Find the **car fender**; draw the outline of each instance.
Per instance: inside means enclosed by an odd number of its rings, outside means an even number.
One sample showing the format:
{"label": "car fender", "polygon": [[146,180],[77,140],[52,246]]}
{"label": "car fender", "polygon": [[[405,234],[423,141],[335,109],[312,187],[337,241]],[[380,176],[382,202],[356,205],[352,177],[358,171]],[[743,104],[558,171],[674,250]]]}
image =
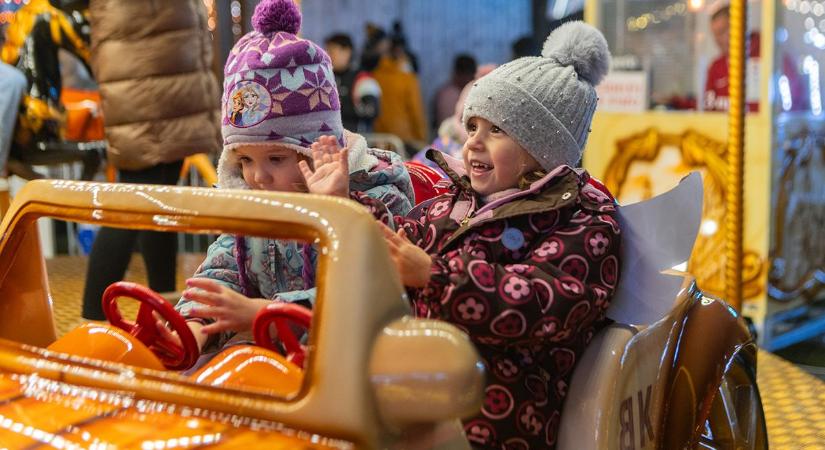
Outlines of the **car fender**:
{"label": "car fender", "polygon": [[697,292],[694,302],[685,316],[670,374],[670,387],[665,407],[663,440],[661,448],[686,448],[697,441],[710,411],[712,401],[729,364],[737,354],[744,358],[745,363],[755,367],[756,361],[756,346],[741,315],[722,300]]}

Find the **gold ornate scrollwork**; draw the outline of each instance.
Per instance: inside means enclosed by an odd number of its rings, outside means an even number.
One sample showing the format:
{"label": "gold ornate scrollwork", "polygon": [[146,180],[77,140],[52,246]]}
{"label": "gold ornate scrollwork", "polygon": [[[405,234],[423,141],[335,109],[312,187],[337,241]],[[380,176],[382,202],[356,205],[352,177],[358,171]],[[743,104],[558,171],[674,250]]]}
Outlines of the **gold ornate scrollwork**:
{"label": "gold ornate scrollwork", "polygon": [[[704,200],[702,225],[687,270],[693,274],[704,291],[723,297],[725,293],[725,238],[724,233],[727,145],[694,130],[688,130],[680,134],[661,133],[653,127],[617,141],[617,151],[609,163],[603,181],[623,204],[650,198],[672,188],[682,177],[695,170],[702,172],[704,183]],[[764,258],[753,249],[746,249],[743,256],[743,293],[745,298],[756,297],[765,291],[761,278],[766,265]]]}

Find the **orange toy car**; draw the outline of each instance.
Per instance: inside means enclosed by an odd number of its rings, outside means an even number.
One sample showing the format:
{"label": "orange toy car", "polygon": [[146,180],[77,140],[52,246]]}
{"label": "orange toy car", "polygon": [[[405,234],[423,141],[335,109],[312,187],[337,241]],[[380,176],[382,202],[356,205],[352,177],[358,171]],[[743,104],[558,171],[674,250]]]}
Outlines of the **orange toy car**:
{"label": "orange toy car", "polygon": [[[373,218],[353,201],[299,194],[156,186],[104,184],[54,180],[31,182],[19,193],[0,226],[0,397],[0,447],[117,448],[165,449],[205,446],[224,448],[469,448],[457,419],[480,408],[483,368],[467,337],[447,323],[412,318],[396,274],[375,269],[390,266],[389,255]],[[140,229],[233,233],[317,242],[319,247],[318,298],[312,317],[303,370],[279,354],[257,346],[231,347],[190,377],[165,369],[157,354],[174,356],[176,351],[146,344],[114,326],[87,324],[57,340],[34,220],[42,216]],[[696,233],[701,206],[681,206],[654,248],[662,252],[633,252],[634,235],[655,236],[641,227],[654,215],[624,206],[636,220],[622,224],[627,235],[624,272],[646,277],[625,276],[608,315],[617,321],[595,337],[575,371],[561,422],[558,450],[595,449],[767,448],[765,424],[755,379],[756,347],[740,316],[722,301],[703,295],[688,274],[660,279],[659,270],[675,265],[666,256],[674,234]],[[265,309],[259,332],[269,331],[269,321],[292,315]],[[682,240],[678,259],[692,246],[693,238]],[[697,178],[689,178],[677,191],[696,187]],[[673,197],[650,200],[674,204]]]}
{"label": "orange toy car", "polygon": [[[207,444],[219,448],[393,448],[468,447],[457,419],[480,408],[484,374],[478,356],[466,336],[450,324],[411,318],[397,276],[374,276],[375,267],[390,267],[389,255],[374,219],[357,203],[307,195],[160,186],[103,184],[43,179],[26,185],[3,218],[0,252],[0,374],[0,447],[15,448],[43,445],[64,448],[188,448]],[[304,371],[277,354],[258,347],[243,346],[229,349],[191,377],[165,370],[155,354],[133,336],[111,325],[86,324],[57,340],[35,224],[36,219],[44,216],[116,226],[161,230],[223,232],[318,242],[318,292]]]}

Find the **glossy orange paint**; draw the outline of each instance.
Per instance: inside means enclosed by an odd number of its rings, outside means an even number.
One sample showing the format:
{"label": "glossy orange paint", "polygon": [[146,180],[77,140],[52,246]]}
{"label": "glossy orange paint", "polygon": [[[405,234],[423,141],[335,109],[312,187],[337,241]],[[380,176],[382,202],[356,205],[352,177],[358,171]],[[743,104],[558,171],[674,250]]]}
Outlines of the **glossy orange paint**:
{"label": "glossy orange paint", "polygon": [[85,323],[81,325],[63,336],[48,347],[48,350],[107,361],[124,363],[133,366],[164,371],[164,366],[150,350],[133,336],[116,327],[106,324]]}
{"label": "glossy orange paint", "polygon": [[303,378],[302,370],[277,353],[261,347],[244,345],[230,348],[220,353],[207,365],[198,370],[190,378],[200,384],[218,387],[232,387],[246,389],[259,390],[285,398],[296,394],[300,388]]}
{"label": "glossy orange paint", "polygon": [[[71,361],[43,350],[31,351],[9,341],[0,341],[0,448],[47,448],[81,449],[92,448],[151,449],[207,447],[218,449],[297,449],[329,449],[352,448],[350,443],[328,439],[321,436],[295,430],[278,423],[179,404],[142,399],[131,387],[147,380],[140,380],[122,366],[104,364],[98,361]],[[73,376],[83,371],[96,370],[102,375],[110,375],[113,369],[120,370],[123,386],[106,389],[93,387],[85,383],[77,383]],[[64,376],[42,376],[53,370]]]}

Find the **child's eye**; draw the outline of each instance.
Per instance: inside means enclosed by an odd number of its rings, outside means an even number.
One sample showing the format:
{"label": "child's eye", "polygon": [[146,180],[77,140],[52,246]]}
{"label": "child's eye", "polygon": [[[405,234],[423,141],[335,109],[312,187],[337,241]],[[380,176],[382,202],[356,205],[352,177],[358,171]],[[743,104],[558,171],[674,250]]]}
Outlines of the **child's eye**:
{"label": "child's eye", "polygon": [[284,157],[280,156],[270,156],[269,159],[270,162],[274,164],[278,164],[281,163],[284,159]]}
{"label": "child's eye", "polygon": [[468,123],[466,127],[466,129],[468,133],[475,132],[477,129],[477,125],[473,123]]}
{"label": "child's eye", "polygon": [[494,125],[492,126],[491,127],[491,132],[494,133],[500,133],[507,134],[503,130],[498,127]]}
{"label": "child's eye", "polygon": [[250,158],[247,156],[239,156],[239,162],[242,164],[246,164],[251,162],[251,158]]}

